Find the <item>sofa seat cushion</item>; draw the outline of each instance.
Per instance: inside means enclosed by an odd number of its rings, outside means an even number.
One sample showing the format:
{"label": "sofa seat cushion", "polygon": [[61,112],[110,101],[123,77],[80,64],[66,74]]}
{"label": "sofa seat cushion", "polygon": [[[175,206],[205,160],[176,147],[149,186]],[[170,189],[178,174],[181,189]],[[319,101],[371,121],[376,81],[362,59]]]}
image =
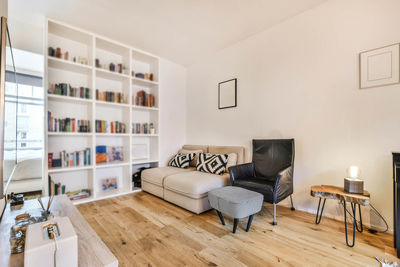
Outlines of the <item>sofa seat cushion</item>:
{"label": "sofa seat cushion", "polygon": [[191,198],[197,199],[202,198],[207,196],[209,191],[226,186],[230,181],[228,173],[221,175],[207,173],[196,171],[182,173],[171,175],[165,178],[164,183],[164,188],[171,191],[184,195]]}
{"label": "sofa seat cushion", "polygon": [[164,167],[152,168],[144,170],[141,177],[142,181],[148,182],[159,186],[163,186],[163,182],[165,178],[166,177],[170,175],[186,172],[190,172],[195,170],[195,168],[188,168],[186,169],[168,166]]}

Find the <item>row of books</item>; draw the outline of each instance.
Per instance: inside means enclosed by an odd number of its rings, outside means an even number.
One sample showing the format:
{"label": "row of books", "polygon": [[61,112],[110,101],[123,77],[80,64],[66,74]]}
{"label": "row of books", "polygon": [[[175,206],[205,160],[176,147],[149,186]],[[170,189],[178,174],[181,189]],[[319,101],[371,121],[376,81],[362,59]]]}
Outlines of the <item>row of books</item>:
{"label": "row of books", "polygon": [[119,161],[123,161],[124,159],[123,147],[121,146],[106,146],[102,145],[100,146],[96,146],[96,163],[101,163]]}
{"label": "row of books", "polygon": [[113,121],[109,123],[107,121],[103,120],[96,120],[95,128],[97,133],[126,133],[126,127],[125,123],[117,121]]}
{"label": "row of books", "polygon": [[75,200],[82,199],[90,197],[90,189],[83,189],[72,191],[70,191],[66,192],[66,185],[60,183],[56,183],[52,180],[51,176],[49,176],[50,184],[49,182],[50,195],[61,195],[66,194],[69,198],[71,200]]}
{"label": "row of books", "polygon": [[90,126],[90,120],[78,120],[74,118],[70,118],[58,119],[53,117],[50,111],[48,111],[48,132],[89,132],[91,131]]}
{"label": "row of books", "polygon": [[124,94],[119,92],[106,91],[100,92],[97,88],[96,90],[96,100],[104,101],[108,102],[119,103],[127,103],[126,98]]}
{"label": "row of books", "polygon": [[154,107],[155,105],[155,98],[153,94],[147,93],[145,91],[141,90],[136,93],[136,95],[133,100],[133,103],[135,103],[135,105],[139,106]]}
{"label": "row of books", "polygon": [[73,97],[77,97],[85,99],[90,99],[90,88],[82,87],[71,87],[71,85],[66,83],[61,83],[57,84],[51,84],[49,90],[48,88],[48,93],[51,94],[67,96]]}
{"label": "row of books", "polygon": [[91,165],[91,152],[90,148],[86,148],[85,150],[70,152],[72,153],[67,153],[65,150],[60,152],[59,153],[58,157],[56,157],[57,153],[48,153],[48,168],[55,168],[60,167],[64,168],[69,167],[87,166]]}
{"label": "row of books", "polygon": [[135,134],[153,134],[155,133],[154,124],[152,123],[132,123],[132,133]]}

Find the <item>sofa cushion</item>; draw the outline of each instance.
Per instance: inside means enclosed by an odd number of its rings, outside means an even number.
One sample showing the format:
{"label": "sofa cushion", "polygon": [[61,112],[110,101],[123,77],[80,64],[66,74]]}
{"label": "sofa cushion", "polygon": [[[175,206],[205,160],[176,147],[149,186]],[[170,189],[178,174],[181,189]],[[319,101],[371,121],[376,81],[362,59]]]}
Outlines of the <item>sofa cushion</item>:
{"label": "sofa cushion", "polygon": [[184,154],[178,153],[172,158],[168,164],[168,166],[176,167],[185,169],[189,167],[189,163],[194,159],[195,155],[195,153]]}
{"label": "sofa cushion", "polygon": [[191,172],[181,173],[168,176],[164,179],[164,188],[171,191],[190,197],[196,199],[206,197],[209,191],[214,189],[223,187],[227,185],[230,181],[228,172],[222,175],[218,175],[196,171]]}
{"label": "sofa cushion", "polygon": [[196,167],[196,169],[199,171],[215,174],[222,174],[225,172],[226,166],[228,159],[228,155],[226,154],[218,154],[200,153]]}
{"label": "sofa cushion", "polygon": [[175,167],[171,167],[169,166],[167,167],[151,168],[143,171],[141,177],[142,180],[156,185],[163,186],[163,184],[164,178],[170,175],[176,174],[184,172],[190,172],[195,170],[194,168],[190,168],[184,169]]}
{"label": "sofa cushion", "polygon": [[237,164],[243,164],[244,162],[244,157],[245,151],[244,147],[234,146],[209,146],[208,149],[208,153],[215,154],[226,154],[233,153],[237,154]]}
{"label": "sofa cushion", "polygon": [[228,156],[228,160],[226,166],[225,172],[229,172],[229,168],[233,166],[237,165],[237,154],[235,153],[229,153]]}
{"label": "sofa cushion", "polygon": [[206,145],[186,145],[182,146],[182,149],[191,150],[202,150],[203,153],[207,153],[208,151],[208,146]]}

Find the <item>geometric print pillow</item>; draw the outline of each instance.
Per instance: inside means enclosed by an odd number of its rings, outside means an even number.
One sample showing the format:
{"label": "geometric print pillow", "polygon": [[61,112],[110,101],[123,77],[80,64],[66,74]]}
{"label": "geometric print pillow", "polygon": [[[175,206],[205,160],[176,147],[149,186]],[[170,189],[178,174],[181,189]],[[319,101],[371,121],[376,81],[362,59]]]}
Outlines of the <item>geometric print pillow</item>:
{"label": "geometric print pillow", "polygon": [[200,153],[199,156],[197,163],[197,170],[199,171],[216,174],[220,175],[224,173],[227,163],[228,159],[228,155],[226,154],[218,154]]}
{"label": "geometric print pillow", "polygon": [[195,153],[185,154],[178,153],[172,158],[168,164],[168,166],[171,166],[185,169],[189,167],[189,163],[194,159],[195,155]]}

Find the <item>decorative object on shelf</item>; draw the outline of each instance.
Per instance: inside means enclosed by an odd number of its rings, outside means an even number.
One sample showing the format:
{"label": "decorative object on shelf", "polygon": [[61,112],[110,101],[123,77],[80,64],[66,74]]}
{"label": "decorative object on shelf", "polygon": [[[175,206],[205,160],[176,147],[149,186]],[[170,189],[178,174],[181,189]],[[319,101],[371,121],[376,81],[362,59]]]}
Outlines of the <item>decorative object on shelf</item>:
{"label": "decorative object on shelf", "polygon": [[232,108],[237,106],[237,78],[229,80],[222,82],[221,81],[218,85],[218,108],[221,109]]}
{"label": "decorative object on shelf", "polygon": [[57,48],[56,51],[56,57],[61,59],[62,57],[62,55],[61,48]]}
{"label": "decorative object on shelf", "polygon": [[363,194],[364,190],[363,183],[365,182],[361,179],[359,179],[360,172],[358,167],[356,166],[350,166],[347,171],[348,177],[344,178],[344,191],[348,193],[361,194]]}
{"label": "decorative object on shelf", "polygon": [[155,134],[155,130],[154,125],[153,123],[150,123],[150,134],[154,135]]}
{"label": "decorative object on shelf", "polygon": [[103,192],[110,191],[118,189],[117,177],[111,177],[113,178],[108,178],[102,179],[102,190]]}
{"label": "decorative object on shelf", "polygon": [[154,77],[153,73],[150,73],[150,78],[149,76],[150,81],[154,81]]}
{"label": "decorative object on shelf", "polygon": [[119,92],[108,91],[100,92],[99,89],[96,89],[96,100],[105,101],[107,102],[120,103],[126,104],[127,103],[126,98],[124,94]]}
{"label": "decorative object on shelf", "polygon": [[360,89],[367,88],[383,86],[395,84],[400,82],[400,63],[399,56],[400,44],[394,44],[380,48],[362,52],[359,55],[359,63],[360,69],[359,73],[360,85]]}
{"label": "decorative object on shelf", "polygon": [[10,198],[11,198],[10,204],[10,208],[11,210],[15,210],[19,209],[23,206],[24,202],[24,195],[22,194],[14,194],[14,192],[11,192]]}
{"label": "decorative object on shelf", "polygon": [[48,55],[52,57],[56,57],[56,51],[53,47],[49,47],[48,50]]}
{"label": "decorative object on shelf", "polygon": [[144,79],[145,77],[146,76],[142,73],[135,73],[135,77],[137,78]]}
{"label": "decorative object on shelf", "polygon": [[113,121],[109,123],[107,121],[103,120],[96,120],[96,132],[99,133],[113,133],[117,134],[126,133],[126,127],[125,123],[117,121]]}
{"label": "decorative object on shelf", "polygon": [[73,62],[76,63],[76,57],[73,57]]}
{"label": "decorative object on shelf", "polygon": [[114,162],[117,161],[124,161],[123,147],[121,146],[111,146],[99,145],[97,146],[96,147],[96,163]]}
{"label": "decorative object on shelf", "polygon": [[[72,153],[68,153],[64,150],[59,153],[59,158],[54,158],[54,153],[48,153],[48,162],[49,168],[60,167],[66,168],[67,167],[91,166],[91,152],[90,148],[86,148],[85,150],[70,152]],[[61,166],[53,166],[54,160],[58,159],[62,160],[61,161]]]}
{"label": "decorative object on shelf", "polygon": [[68,60],[69,58],[69,54],[67,50],[64,54],[64,60]]}
{"label": "decorative object on shelf", "polygon": [[59,84],[51,84],[49,89],[48,90],[48,94],[60,95],[74,97],[78,97],[84,99],[90,99],[90,88],[80,87],[71,87],[71,85],[66,83],[61,83]]}
{"label": "decorative object on shelf", "polygon": [[90,121],[88,120],[77,120],[73,118],[57,119],[52,116],[50,111],[48,111],[48,132],[78,132],[87,133],[91,131],[90,126]]}
{"label": "decorative object on shelf", "polygon": [[119,63],[118,66],[118,73],[122,73],[123,69],[123,67],[121,63]]}
{"label": "decorative object on shelf", "polygon": [[101,68],[100,60],[97,58],[95,60],[95,64],[96,68]]}
{"label": "decorative object on shelf", "polygon": [[137,92],[135,98],[133,99],[133,103],[138,106],[153,107],[155,106],[155,98],[153,94],[151,94],[147,93],[143,90]]}
{"label": "decorative object on shelf", "polygon": [[146,144],[132,144],[132,155],[133,159],[144,159],[149,158],[149,154],[148,145]]}
{"label": "decorative object on shelf", "polygon": [[145,75],[145,79],[148,80],[150,79],[150,77],[149,73],[146,73]]}
{"label": "decorative object on shelf", "polygon": [[131,76],[134,77],[135,75],[135,73],[132,69],[131,74]]}
{"label": "decorative object on shelf", "polygon": [[114,63],[110,63],[109,66],[109,70],[113,72],[115,72],[115,64]]}

